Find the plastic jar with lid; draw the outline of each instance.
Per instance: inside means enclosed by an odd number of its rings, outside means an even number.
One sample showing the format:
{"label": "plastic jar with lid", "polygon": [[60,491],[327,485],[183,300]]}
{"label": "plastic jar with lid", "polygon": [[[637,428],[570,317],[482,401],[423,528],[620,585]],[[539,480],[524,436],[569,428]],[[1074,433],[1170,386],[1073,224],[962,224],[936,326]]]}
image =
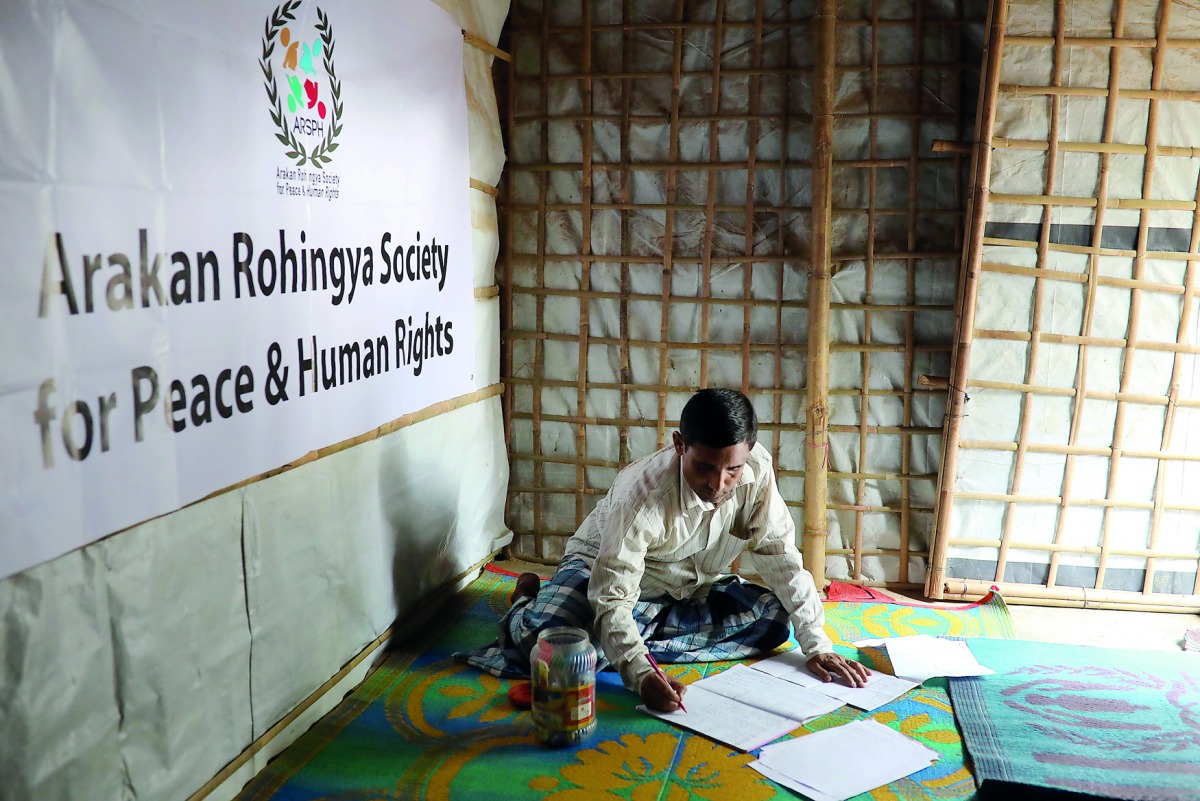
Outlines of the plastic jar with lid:
{"label": "plastic jar with lid", "polygon": [[596,728],[595,699],[595,681],[596,653],[585,630],[572,627],[556,627],[542,631],[531,653],[532,714],[538,741],[547,746],[560,747],[578,744],[589,738]]}

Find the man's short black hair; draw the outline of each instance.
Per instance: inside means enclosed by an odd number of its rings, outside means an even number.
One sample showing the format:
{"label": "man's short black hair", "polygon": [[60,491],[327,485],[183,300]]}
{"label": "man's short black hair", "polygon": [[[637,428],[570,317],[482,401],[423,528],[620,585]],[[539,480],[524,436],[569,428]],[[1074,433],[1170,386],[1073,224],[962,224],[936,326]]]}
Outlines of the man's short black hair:
{"label": "man's short black hair", "polygon": [[721,388],[707,388],[699,391],[689,399],[682,411],[680,422],[680,433],[685,445],[701,444],[713,448],[723,448],[742,443],[753,449],[757,436],[757,424],[755,411],[748,398],[737,390]]}

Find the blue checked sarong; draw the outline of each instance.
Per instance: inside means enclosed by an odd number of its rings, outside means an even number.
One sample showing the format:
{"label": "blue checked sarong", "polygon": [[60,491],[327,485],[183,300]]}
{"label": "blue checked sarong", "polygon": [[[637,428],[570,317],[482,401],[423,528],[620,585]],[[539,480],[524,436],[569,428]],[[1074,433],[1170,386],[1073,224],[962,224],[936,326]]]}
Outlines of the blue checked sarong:
{"label": "blue checked sarong", "polygon": [[[728,575],[714,584],[704,600],[677,601],[671,598],[639,601],[633,608],[633,621],[654,659],[664,663],[692,663],[742,659],[774,648],[788,640],[791,631],[786,611],[773,592]],[[454,658],[501,677],[529,677],[529,655],[542,629],[563,626],[579,627],[589,632],[597,651],[597,670],[611,666],[593,630],[594,612],[587,596],[591,570],[583,559],[573,556],[562,560],[553,578],[541,588],[537,596],[519,599],[500,619],[498,640],[480,650],[453,654]]]}

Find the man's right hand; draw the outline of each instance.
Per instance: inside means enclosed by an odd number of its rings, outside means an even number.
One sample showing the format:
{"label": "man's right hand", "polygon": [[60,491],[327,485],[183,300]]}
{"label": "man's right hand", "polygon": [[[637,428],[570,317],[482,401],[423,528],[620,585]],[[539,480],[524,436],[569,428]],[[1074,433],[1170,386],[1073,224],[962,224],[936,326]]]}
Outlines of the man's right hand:
{"label": "man's right hand", "polygon": [[646,676],[641,683],[640,692],[641,697],[649,708],[661,712],[674,712],[680,708],[680,702],[687,687],[675,679],[670,677],[665,682],[657,673],[651,673]]}

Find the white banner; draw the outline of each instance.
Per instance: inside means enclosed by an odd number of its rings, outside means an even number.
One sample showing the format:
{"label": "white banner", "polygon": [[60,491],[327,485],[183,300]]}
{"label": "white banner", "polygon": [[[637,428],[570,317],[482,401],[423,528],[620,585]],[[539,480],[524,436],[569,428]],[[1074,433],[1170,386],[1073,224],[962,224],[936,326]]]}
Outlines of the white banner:
{"label": "white banner", "polygon": [[0,46],[0,416],[0,578],[423,407],[473,390],[474,348],[470,240],[467,117],[460,28],[429,0],[353,3],[220,1],[198,5],[180,2],[3,0]]}

